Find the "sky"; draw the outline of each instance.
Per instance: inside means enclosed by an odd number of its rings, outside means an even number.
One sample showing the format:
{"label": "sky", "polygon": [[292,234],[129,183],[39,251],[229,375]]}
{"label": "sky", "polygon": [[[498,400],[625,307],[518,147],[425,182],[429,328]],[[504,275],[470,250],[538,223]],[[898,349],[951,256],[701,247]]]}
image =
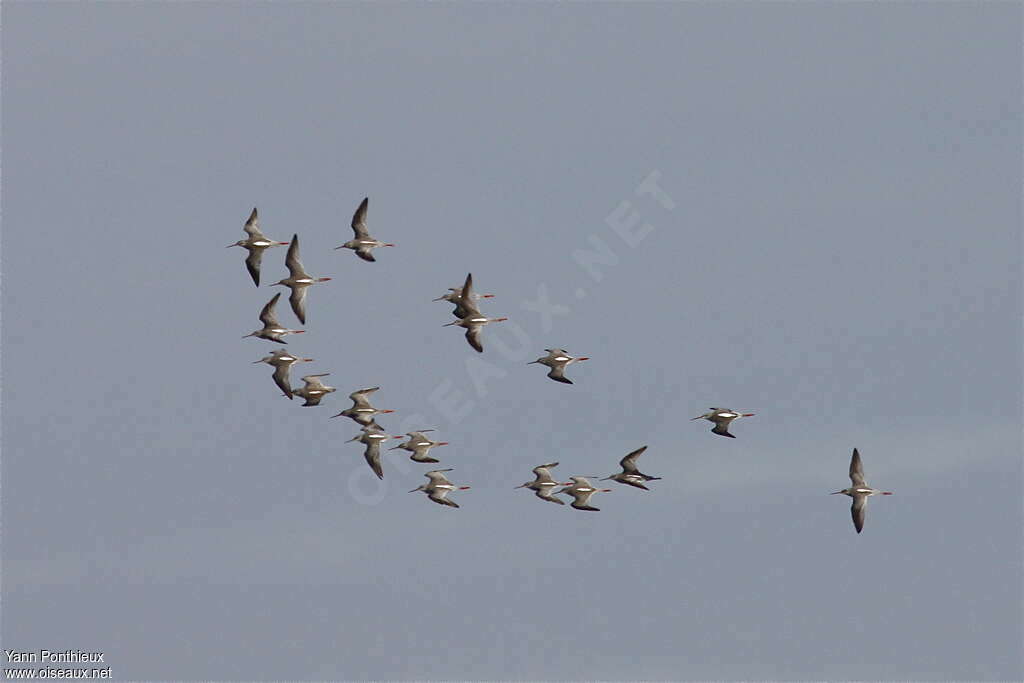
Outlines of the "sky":
{"label": "sky", "polygon": [[[2,3],[2,648],[101,651],[116,680],[510,680],[1021,680],[1022,664],[1021,344],[1022,8],[1016,3]],[[246,335],[285,272],[283,247],[265,253],[262,287],[254,288],[234,243],[253,205],[269,238],[298,236],[308,273],[334,278],[309,290],[306,334],[290,337],[288,350],[315,359],[292,373],[325,372],[338,391],[314,409],[283,399],[259,359],[279,346]],[[428,467],[388,453],[382,483],[366,468],[355,422],[332,418],[354,389],[371,386],[390,434],[431,427],[449,445],[435,452],[460,490],[457,511],[411,493]],[[556,477],[611,475],[623,455],[645,444],[640,469],[661,478],[646,492],[616,484],[594,498],[598,514],[557,507],[516,489],[538,464],[557,461]],[[483,331],[484,354],[473,352],[438,297],[472,272],[487,314],[510,318]],[[864,533],[854,533],[845,488],[851,448],[859,447],[869,484],[896,494],[870,499]],[[345,249],[352,212],[367,195],[371,234],[395,245],[367,264]],[[530,362],[555,346],[592,360],[570,367],[571,386],[550,381]],[[722,439],[695,417],[712,405],[754,412]],[[282,300],[281,323],[298,323]]]}

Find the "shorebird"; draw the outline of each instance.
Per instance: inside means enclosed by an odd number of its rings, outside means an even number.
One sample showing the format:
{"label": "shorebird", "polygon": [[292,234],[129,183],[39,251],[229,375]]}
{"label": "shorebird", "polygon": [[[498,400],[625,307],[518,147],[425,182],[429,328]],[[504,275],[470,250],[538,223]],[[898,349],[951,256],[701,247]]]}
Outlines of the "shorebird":
{"label": "shorebird", "polygon": [[292,239],[286,258],[286,265],[289,271],[289,277],[276,282],[272,286],[280,285],[291,288],[290,303],[293,311],[298,319],[305,325],[305,305],[306,289],[313,284],[328,281],[333,278],[327,277],[314,278],[307,274],[300,260],[299,253],[299,243],[297,233]]}
{"label": "shorebird", "polygon": [[278,387],[284,392],[285,396],[291,400],[294,396],[290,385],[289,374],[290,368],[294,363],[301,362],[310,362],[315,359],[309,358],[302,358],[292,355],[284,349],[277,349],[268,356],[253,362],[253,364],[262,362],[274,366],[273,380]]}
{"label": "shorebird", "polygon": [[873,495],[892,495],[892,492],[879,490],[869,487],[865,481],[861,459],[858,450],[854,447],[849,470],[849,476],[853,486],[833,493],[830,495],[841,494],[849,496],[853,499],[851,510],[853,522],[857,533],[861,533],[864,525],[867,498]]}
{"label": "shorebird", "polygon": [[540,499],[560,505],[564,505],[564,501],[553,497],[555,487],[560,485],[565,486],[571,485],[571,482],[558,482],[551,476],[550,469],[559,465],[558,461],[536,466],[532,471],[535,475],[535,479],[524,483],[514,488],[528,488],[534,491],[536,496]]}
{"label": "shorebird", "polygon": [[[433,441],[424,435],[424,432],[435,431],[432,429],[426,429],[426,430],[407,432],[408,440],[388,450],[402,449],[412,452],[410,459],[417,462],[436,463],[440,461],[427,455],[432,447],[448,445],[450,442],[439,442]],[[400,439],[405,438],[402,436],[394,436],[393,439]]]}
{"label": "shorebird", "polygon": [[585,476],[573,476],[569,478],[573,481],[571,486],[567,486],[556,493],[561,494],[565,493],[572,496],[574,499],[570,506],[576,509],[590,511],[600,511],[599,508],[594,507],[589,504],[590,499],[595,492],[610,492],[612,489],[596,489]]}
{"label": "shorebird", "polygon": [[567,352],[562,349],[557,348],[555,349],[545,349],[548,353],[548,355],[526,364],[541,364],[549,367],[550,369],[546,376],[561,383],[573,384],[572,381],[564,376],[565,367],[575,362],[589,360],[589,357],[570,357]]}
{"label": "shorebird", "polygon": [[636,465],[636,460],[648,447],[644,446],[625,456],[620,462],[623,471],[600,480],[612,480],[646,490],[650,490],[644,485],[644,481],[660,480],[660,477],[655,477],[644,474],[639,471]]}
{"label": "shorebird", "polygon": [[427,493],[429,499],[439,504],[457,508],[460,507],[456,502],[447,499],[447,495],[454,490],[467,490],[472,487],[466,486],[456,486],[451,483],[443,473],[453,470],[450,468],[428,471],[425,475],[428,479],[428,483],[410,491],[410,493],[420,491]]}
{"label": "shorebird", "polygon": [[355,235],[354,239],[334,249],[348,248],[354,250],[356,254],[365,261],[372,262],[376,260],[372,253],[372,249],[380,247],[394,247],[393,243],[385,243],[370,237],[366,224],[366,217],[368,206],[368,196],[361,203],[353,216],[351,226]]}
{"label": "shorebird", "polygon": [[734,435],[728,432],[728,427],[733,420],[743,417],[753,416],[755,413],[740,413],[727,409],[716,408],[712,407],[709,412],[691,419],[691,421],[699,419],[706,419],[715,423],[715,427],[711,431],[715,434],[731,438],[736,438]]}
{"label": "shorebird", "polygon": [[[465,287],[454,287],[449,289],[448,293],[432,301],[446,301],[454,304],[453,315],[457,318],[464,318],[474,313],[479,313],[477,303],[480,299],[489,298],[493,298],[494,294],[478,294],[471,291],[466,298],[467,304],[463,304],[463,294]],[[467,277],[467,282],[470,288],[472,287],[472,277],[470,273]]]}
{"label": "shorebird", "polygon": [[333,416],[331,418],[341,416],[350,418],[365,427],[371,425],[379,427],[376,422],[374,416],[379,413],[391,413],[395,411],[391,410],[378,410],[371,405],[368,399],[369,395],[380,389],[380,387],[374,387],[357,390],[348,396],[353,402],[352,407],[348,408]]}
{"label": "shorebird", "polygon": [[248,271],[256,286],[259,286],[260,276],[260,267],[263,251],[271,247],[285,245],[289,242],[281,242],[268,239],[261,231],[259,227],[257,208],[254,207],[250,216],[242,229],[247,233],[248,238],[226,246],[230,248],[236,246],[244,248],[249,252],[245,262]]}
{"label": "shorebird", "polygon": [[376,425],[369,425],[362,428],[361,433],[347,442],[359,441],[366,445],[364,453],[364,457],[369,466],[380,479],[383,479],[381,460],[380,445],[382,441],[388,439],[390,436]]}
{"label": "shorebird", "polygon": [[283,344],[288,344],[283,338],[285,335],[292,334],[304,333],[304,330],[293,330],[281,326],[276,317],[274,310],[277,303],[281,295],[280,291],[264,306],[258,318],[263,322],[263,328],[244,336],[243,339],[249,337],[256,337]]}
{"label": "shorebird", "polygon": [[305,399],[303,407],[318,406],[321,400],[326,394],[335,392],[337,388],[324,385],[319,378],[330,375],[330,373],[321,373],[323,374],[309,375],[301,378],[305,385],[298,389],[293,389],[292,393]]}
{"label": "shorebird", "polygon": [[480,338],[480,333],[483,326],[492,322],[499,322],[509,320],[505,317],[495,318],[488,318],[480,314],[475,314],[444,325],[449,326],[455,325],[465,328],[466,332],[465,336],[470,346],[478,352],[484,352]]}

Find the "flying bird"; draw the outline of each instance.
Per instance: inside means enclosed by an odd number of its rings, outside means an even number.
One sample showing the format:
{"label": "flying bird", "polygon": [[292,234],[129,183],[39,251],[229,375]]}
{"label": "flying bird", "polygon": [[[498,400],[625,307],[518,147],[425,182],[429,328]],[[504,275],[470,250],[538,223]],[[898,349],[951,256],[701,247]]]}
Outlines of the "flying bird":
{"label": "flying bird", "polygon": [[558,461],[536,466],[532,471],[535,475],[534,480],[526,482],[514,488],[528,488],[534,491],[536,496],[543,500],[560,505],[564,505],[564,501],[554,497],[554,488],[559,485],[566,486],[570,486],[572,482],[559,482],[554,479],[549,470],[559,465]]}
{"label": "flying bird", "polygon": [[733,434],[729,433],[728,428],[731,422],[736,419],[743,417],[753,416],[755,413],[740,413],[727,409],[716,408],[712,407],[709,412],[691,419],[691,421],[703,418],[715,423],[715,427],[711,431],[712,433],[731,438],[736,438]]}
{"label": "flying bird", "polygon": [[381,413],[390,413],[395,412],[392,410],[376,409],[369,402],[369,396],[380,389],[380,387],[373,387],[358,390],[349,395],[349,399],[353,401],[353,405],[349,408],[342,411],[331,417],[348,417],[363,426],[373,425],[379,427],[376,422],[374,416]]}
{"label": "flying bird", "polygon": [[655,477],[644,474],[639,471],[636,465],[637,458],[646,451],[647,446],[643,446],[625,456],[619,463],[623,471],[604,478],[602,480],[612,480],[646,490],[650,490],[643,483],[647,481],[660,480],[660,477]]}
{"label": "flying bird", "polygon": [[557,492],[559,494],[566,494],[571,495],[574,499],[570,506],[576,509],[588,511],[600,511],[600,509],[590,505],[590,500],[593,494],[597,492],[610,492],[612,489],[598,489],[594,487],[586,477],[578,476],[569,477],[573,484],[565,487]]}
{"label": "flying bird", "polygon": [[380,444],[384,440],[388,439],[389,435],[375,425],[369,425],[362,428],[361,432],[357,436],[352,438],[347,442],[358,441],[365,444],[364,457],[367,463],[376,475],[383,480],[383,474],[381,462]]}
{"label": "flying bird", "polygon": [[465,337],[472,348],[482,353],[483,349],[480,337],[482,327],[488,323],[506,321],[507,317],[493,318],[488,318],[481,313],[475,302],[473,288],[472,274],[469,273],[461,290],[461,294],[455,310],[456,317],[461,313],[467,314],[457,320],[442,326],[449,326],[456,325],[466,329]]}
{"label": "flying bird", "polygon": [[293,392],[290,385],[289,373],[292,365],[299,362],[310,362],[315,359],[309,358],[302,358],[292,355],[284,349],[279,349],[272,352],[270,355],[252,363],[266,363],[273,366],[275,369],[272,376],[275,383],[290,401],[293,397]]}
{"label": "flying bird", "polygon": [[299,241],[296,233],[291,242],[286,259],[286,265],[289,271],[289,277],[276,282],[272,286],[279,285],[289,287],[291,291],[290,300],[291,308],[301,323],[305,324],[306,320],[305,313],[305,300],[307,288],[316,283],[328,281],[333,278],[327,277],[314,278],[307,274],[300,260],[299,251]]}
{"label": "flying bird", "polygon": [[366,223],[366,217],[368,206],[368,196],[361,203],[353,216],[351,225],[355,238],[334,249],[348,248],[353,250],[362,259],[369,262],[375,262],[376,260],[372,253],[373,248],[396,246],[391,243],[385,243],[375,239],[369,235]]}
{"label": "flying bird", "polygon": [[466,486],[456,486],[451,483],[443,473],[453,470],[450,468],[428,471],[425,475],[428,479],[428,483],[410,491],[411,492],[423,491],[427,494],[429,499],[436,503],[456,508],[461,507],[456,503],[448,499],[447,496],[452,490],[467,490],[472,487]]}
{"label": "flying bird", "polygon": [[259,286],[260,278],[260,269],[262,254],[267,248],[290,244],[286,242],[281,242],[268,239],[261,231],[259,225],[257,208],[254,208],[243,229],[248,234],[248,238],[226,246],[230,248],[236,246],[245,248],[248,252],[246,260],[246,267],[256,286]]}
{"label": "flying bird", "polygon": [[[410,432],[406,434],[409,438],[404,442],[388,450],[403,449],[412,453],[410,459],[417,462],[432,463],[437,463],[440,461],[427,455],[433,447],[448,445],[450,442],[441,442],[433,441],[425,436],[424,432],[435,431],[431,429]],[[402,436],[394,436],[393,439],[400,439],[405,438]]]}
{"label": "flying bird", "polygon": [[321,400],[325,395],[336,391],[336,387],[331,387],[323,384],[319,378],[328,376],[331,373],[321,373],[323,374],[309,375],[301,378],[305,385],[298,389],[293,389],[292,393],[305,399],[302,407],[318,406]]}
{"label": "flying bird", "polygon": [[243,338],[251,337],[255,337],[283,344],[287,344],[283,337],[289,334],[293,334],[304,333],[304,330],[294,330],[281,326],[276,317],[275,312],[275,307],[281,295],[280,291],[262,308],[259,318],[263,323],[263,328],[244,336]]}
{"label": "flying bird", "polygon": [[892,495],[892,492],[879,490],[869,487],[865,481],[862,463],[858,450],[854,447],[849,470],[849,476],[853,486],[833,493],[830,495],[841,494],[849,496],[853,499],[851,509],[853,523],[858,534],[862,531],[864,524],[866,509],[867,498],[873,495]]}
{"label": "flying bird", "polygon": [[[464,287],[449,288],[449,292],[433,300],[434,301],[446,301],[454,304],[453,315],[458,319],[464,318],[474,313],[479,313],[477,302],[482,299],[489,298],[493,298],[494,294],[479,294],[470,292],[466,299],[468,303],[463,304],[463,295]],[[467,282],[472,286],[472,277],[471,274],[467,277]]]}
{"label": "flying bird", "polygon": [[564,376],[565,368],[572,363],[576,362],[589,360],[589,357],[571,357],[565,350],[556,348],[557,349],[545,349],[548,353],[548,355],[526,364],[541,364],[549,367],[550,369],[546,376],[553,380],[564,383],[573,384],[572,381]]}

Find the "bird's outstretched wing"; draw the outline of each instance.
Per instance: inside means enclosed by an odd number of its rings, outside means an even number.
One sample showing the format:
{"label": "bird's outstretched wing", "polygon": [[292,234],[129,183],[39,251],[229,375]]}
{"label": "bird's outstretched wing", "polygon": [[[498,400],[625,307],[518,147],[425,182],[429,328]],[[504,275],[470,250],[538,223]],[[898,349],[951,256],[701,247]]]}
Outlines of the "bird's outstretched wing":
{"label": "bird's outstretched wing", "polygon": [[246,267],[255,285],[259,287],[260,279],[260,271],[263,249],[257,248],[251,248],[245,261]]}
{"label": "bird's outstretched wing", "polygon": [[273,377],[275,383],[284,393],[290,400],[293,398],[293,393],[290,386],[289,373],[289,366],[285,364],[280,364],[275,366]]}
{"label": "bird's outstretched wing", "polygon": [[259,316],[260,321],[264,323],[265,326],[272,327],[279,325],[275,313],[275,307],[282,293],[278,292],[262,309]]}
{"label": "bird's outstretched wing", "polygon": [[286,258],[286,265],[292,278],[297,278],[306,275],[300,260],[298,234],[294,234],[289,246]]}
{"label": "bird's outstretched wing", "polygon": [[646,451],[647,447],[646,445],[630,453],[621,459],[620,465],[625,473],[630,473],[634,474],[638,473],[638,469],[636,465],[636,460],[640,455]]}
{"label": "bird's outstretched wing", "polygon": [[259,224],[257,208],[254,207],[243,228],[244,231],[253,238],[257,238],[262,235]]}
{"label": "bird's outstretched wing", "polygon": [[482,343],[480,338],[481,326],[474,326],[468,327],[465,336],[470,346],[478,352],[482,353],[483,351]]}
{"label": "bird's outstretched wing", "polygon": [[564,376],[565,364],[552,366],[546,376],[561,383],[573,384],[572,381]]}
{"label": "bird's outstretched wing", "polygon": [[851,510],[853,522],[857,533],[861,533],[864,525],[867,499],[867,495],[854,495]]}
{"label": "bird's outstretched wing", "polygon": [[719,422],[721,423],[716,423],[715,427],[711,431],[715,434],[720,435],[731,438],[736,438],[733,434],[729,433],[728,430],[729,422]]}
{"label": "bird's outstretched wing", "polygon": [[291,295],[289,299],[293,312],[302,324],[306,324],[305,302],[307,287],[292,287]]}
{"label": "bird's outstretched wing", "polygon": [[[368,205],[368,196],[360,204],[353,216],[351,226],[355,235],[355,239],[365,239],[369,237],[366,220]],[[373,260],[371,257],[369,260]]]}
{"label": "bird's outstretched wing", "polygon": [[364,457],[367,463],[379,479],[383,479],[383,475],[381,462],[380,445],[378,440],[370,440],[367,444],[364,453]]}
{"label": "bird's outstretched wing", "polygon": [[849,472],[849,476],[854,487],[867,487],[865,480],[862,463],[858,450],[855,448],[852,455]]}
{"label": "bird's outstretched wing", "polygon": [[365,261],[370,262],[376,262],[376,260],[371,251],[372,250],[362,247],[360,247],[355,250],[356,255]]}

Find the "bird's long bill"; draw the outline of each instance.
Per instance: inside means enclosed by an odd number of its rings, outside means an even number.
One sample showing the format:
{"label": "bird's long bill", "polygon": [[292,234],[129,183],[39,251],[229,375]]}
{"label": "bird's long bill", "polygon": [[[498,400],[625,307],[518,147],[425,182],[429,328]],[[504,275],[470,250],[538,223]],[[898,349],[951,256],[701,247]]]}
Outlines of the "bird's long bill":
{"label": "bird's long bill", "polygon": [[450,326],[455,325],[460,321],[456,321],[454,322],[449,323],[442,325],[445,326]]}
{"label": "bird's long bill", "polygon": [[352,439],[347,440],[346,443],[356,441],[360,439],[361,437],[361,435],[357,435],[357,436],[352,438]]}
{"label": "bird's long bill", "polygon": [[409,491],[407,491],[411,493],[412,492],[416,492],[420,490],[418,487],[417,489],[414,489]]}
{"label": "bird's long bill", "polygon": [[845,493],[841,490],[839,491],[833,492],[829,495],[833,495]]}
{"label": "bird's long bill", "polygon": [[705,416],[703,415],[699,416],[697,416],[693,418],[691,418],[691,421],[703,418]]}
{"label": "bird's long bill", "polygon": [[442,296],[431,300],[434,302],[444,300],[444,296]]}
{"label": "bird's long bill", "polygon": [[230,247],[240,246],[236,243],[232,243],[234,244],[227,245],[226,249],[227,248],[232,248]]}

